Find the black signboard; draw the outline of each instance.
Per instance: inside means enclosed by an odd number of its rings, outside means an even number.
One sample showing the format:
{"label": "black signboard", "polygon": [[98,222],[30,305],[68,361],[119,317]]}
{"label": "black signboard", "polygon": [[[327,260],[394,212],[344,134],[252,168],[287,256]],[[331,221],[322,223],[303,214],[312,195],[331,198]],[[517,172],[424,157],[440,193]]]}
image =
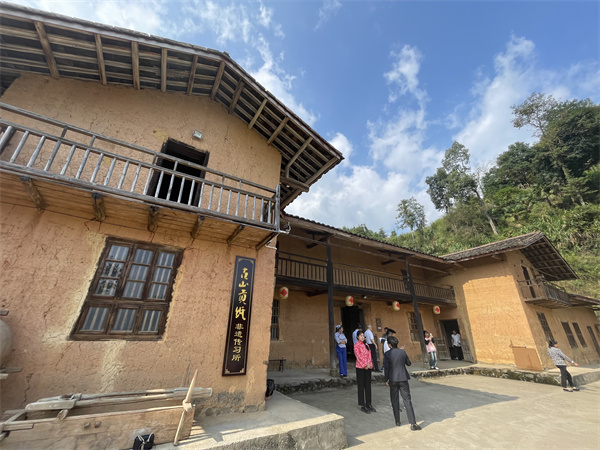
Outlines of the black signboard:
{"label": "black signboard", "polygon": [[251,306],[252,300],[255,259],[237,256],[236,260],[230,307],[229,320],[222,376],[237,375],[246,375]]}

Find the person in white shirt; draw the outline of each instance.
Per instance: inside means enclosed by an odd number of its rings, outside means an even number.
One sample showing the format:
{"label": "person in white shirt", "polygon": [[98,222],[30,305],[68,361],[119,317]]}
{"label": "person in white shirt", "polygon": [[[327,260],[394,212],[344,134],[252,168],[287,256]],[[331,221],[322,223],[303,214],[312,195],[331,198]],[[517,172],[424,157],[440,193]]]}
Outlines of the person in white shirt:
{"label": "person in white shirt", "polygon": [[360,324],[358,324],[357,327],[352,334],[353,344],[354,346],[358,340],[357,335],[358,331],[362,331],[362,328]]}
{"label": "person in white shirt", "polygon": [[377,359],[377,347],[376,342],[374,336],[372,332],[372,326],[368,325],[365,333],[365,341],[369,347],[371,352],[372,359],[373,365],[373,371],[379,372],[378,364]]}
{"label": "person in white shirt", "polygon": [[452,341],[452,346],[451,351],[452,355],[452,359],[459,360],[464,360],[464,357],[463,352],[461,346],[461,337],[459,333],[455,330],[453,330],[451,335]]}

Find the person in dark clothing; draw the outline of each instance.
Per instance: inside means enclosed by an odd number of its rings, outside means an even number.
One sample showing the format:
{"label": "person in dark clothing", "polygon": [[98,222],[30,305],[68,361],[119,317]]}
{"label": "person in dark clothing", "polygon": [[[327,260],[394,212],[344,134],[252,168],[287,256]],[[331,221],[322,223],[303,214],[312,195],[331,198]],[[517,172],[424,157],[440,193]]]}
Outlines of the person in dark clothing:
{"label": "person in dark clothing", "polygon": [[410,389],[408,381],[411,378],[406,368],[412,364],[404,349],[398,349],[398,339],[394,336],[389,336],[387,341],[391,349],[384,354],[385,366],[385,376],[386,384],[390,389],[390,397],[395,420],[397,426],[401,426],[400,417],[399,395],[402,397],[412,431],[421,430],[421,427],[417,424],[411,399]]}
{"label": "person in dark clothing", "polygon": [[[569,361],[572,365],[578,366],[578,364],[571,359],[562,352],[558,347],[558,342],[553,339],[549,340],[549,347],[547,351],[548,355],[553,361],[556,366],[560,370],[561,374],[561,385],[564,391],[570,392],[575,391],[579,391],[579,389],[574,385],[573,380],[571,375],[568,371],[566,361]],[[567,381],[571,388],[567,388]]]}

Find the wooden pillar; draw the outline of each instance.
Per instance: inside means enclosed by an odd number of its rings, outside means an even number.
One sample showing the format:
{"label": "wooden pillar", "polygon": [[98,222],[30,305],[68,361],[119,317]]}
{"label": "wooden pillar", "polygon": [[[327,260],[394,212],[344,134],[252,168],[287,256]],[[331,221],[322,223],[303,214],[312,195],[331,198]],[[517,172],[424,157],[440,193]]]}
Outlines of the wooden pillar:
{"label": "wooden pillar", "polygon": [[419,312],[417,300],[415,291],[410,267],[408,260],[405,260],[406,267],[406,271],[410,294],[412,299],[414,312],[418,330],[420,347],[421,348],[422,358],[424,364],[428,364],[428,357],[426,348],[424,340],[424,330],[422,320]]}
{"label": "wooden pillar", "polygon": [[330,242],[331,236],[327,236],[326,255],[326,271],[328,290],[328,327],[329,339],[330,375],[334,376],[338,374],[338,370],[336,368],[336,357],[337,359],[335,337],[334,312],[333,299],[334,293],[333,282],[334,284],[333,275],[333,264],[331,256],[331,251]]}

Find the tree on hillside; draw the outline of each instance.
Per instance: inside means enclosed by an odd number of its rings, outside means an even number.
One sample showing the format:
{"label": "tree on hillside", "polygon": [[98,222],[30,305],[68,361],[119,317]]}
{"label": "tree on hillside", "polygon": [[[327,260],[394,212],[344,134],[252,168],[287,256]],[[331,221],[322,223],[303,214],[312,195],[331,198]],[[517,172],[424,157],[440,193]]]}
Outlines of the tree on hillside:
{"label": "tree on hillside", "polygon": [[559,103],[550,95],[534,92],[522,103],[518,105],[513,105],[511,108],[515,117],[512,122],[515,127],[520,129],[525,126],[530,126],[534,128],[534,135],[540,137],[544,135],[548,124],[551,119],[553,112]]}
{"label": "tree on hillside", "polygon": [[387,237],[384,229],[380,228],[377,232],[369,229],[365,224],[360,224],[362,225],[351,227],[342,227],[343,230],[366,238],[384,241]]}
{"label": "tree on hillside", "polygon": [[413,196],[409,199],[403,199],[398,205],[397,210],[398,214],[396,218],[398,225],[402,228],[409,228],[413,237],[414,242],[414,235],[413,231],[416,229],[421,237],[426,224],[426,218],[424,208]]}
{"label": "tree on hillside", "polygon": [[451,208],[457,205],[467,203],[472,197],[477,199],[486,218],[494,234],[498,234],[496,227],[492,218],[478,189],[478,183],[476,178],[469,166],[469,150],[463,145],[455,141],[450,148],[446,150],[444,158],[442,161],[442,167],[438,168],[435,175],[426,178],[426,182],[429,186],[427,191],[436,209],[443,210],[448,214]]}

